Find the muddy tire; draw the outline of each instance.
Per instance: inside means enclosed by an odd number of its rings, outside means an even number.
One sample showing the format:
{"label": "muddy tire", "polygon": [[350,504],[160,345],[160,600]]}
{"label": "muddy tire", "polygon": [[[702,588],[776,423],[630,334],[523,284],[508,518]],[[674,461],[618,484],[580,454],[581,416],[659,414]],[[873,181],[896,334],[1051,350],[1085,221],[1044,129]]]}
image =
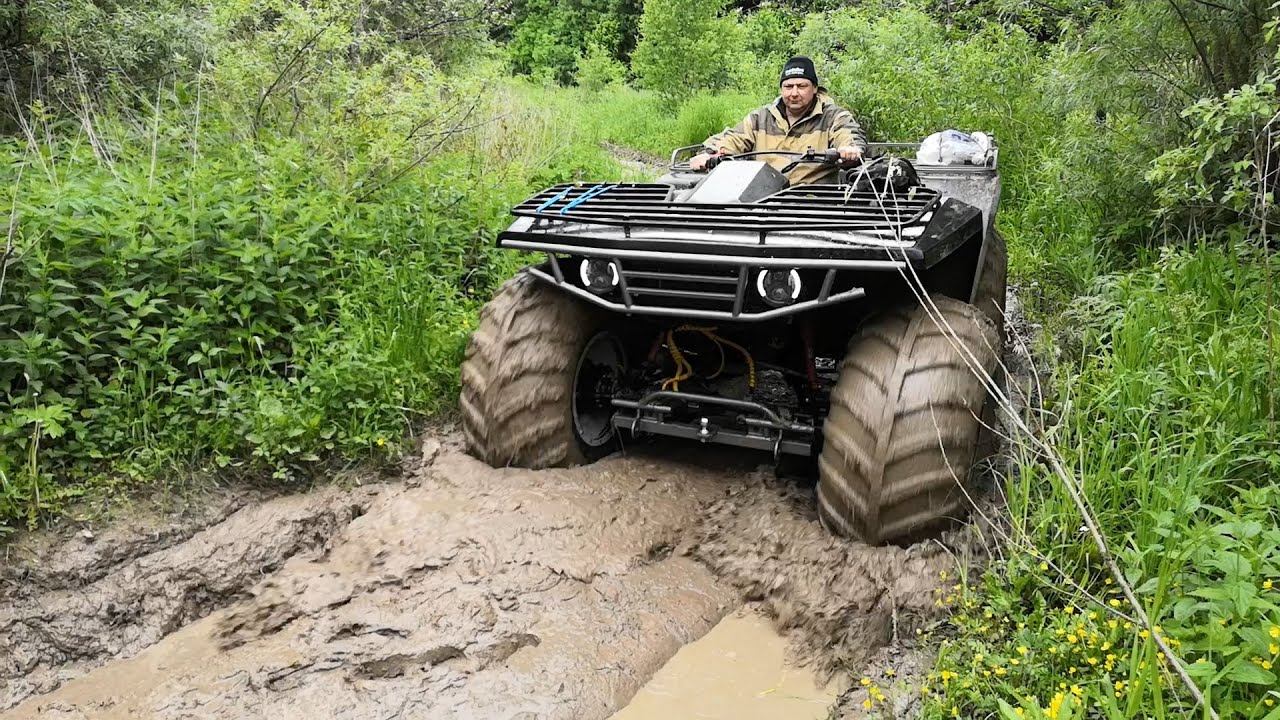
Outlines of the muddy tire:
{"label": "muddy tire", "polygon": [[982,265],[978,270],[977,283],[971,303],[994,322],[999,338],[1004,339],[1004,315],[1006,307],[1007,281],[1007,248],[1005,240],[998,231],[992,230],[988,242]]}
{"label": "muddy tire", "polygon": [[[869,544],[910,541],[928,534],[964,514],[964,494],[956,480],[965,481],[977,458],[987,391],[940,328],[921,307],[903,306],[867,323],[850,341],[824,426],[824,445],[819,460],[818,505],[823,525],[837,534],[858,538]],[[933,299],[947,323],[986,371],[993,372],[1000,347],[994,323],[972,305],[940,296]]]}
{"label": "muddy tire", "polygon": [[505,283],[481,311],[479,328],[471,335],[461,369],[460,408],[467,452],[494,467],[514,466],[533,469],[582,464],[592,460],[600,448],[585,447],[574,431],[572,402],[575,374],[582,351],[600,325],[597,314],[577,300],[523,273]]}

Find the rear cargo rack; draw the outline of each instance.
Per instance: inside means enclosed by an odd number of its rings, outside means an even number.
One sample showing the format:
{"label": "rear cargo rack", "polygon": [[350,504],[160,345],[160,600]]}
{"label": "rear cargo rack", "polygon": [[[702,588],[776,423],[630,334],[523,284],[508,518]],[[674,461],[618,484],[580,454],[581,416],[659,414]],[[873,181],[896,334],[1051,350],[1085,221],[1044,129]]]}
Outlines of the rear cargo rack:
{"label": "rear cargo rack", "polygon": [[591,224],[622,227],[629,238],[632,227],[718,230],[758,233],[763,244],[768,233],[814,230],[897,232],[907,227],[923,223],[925,216],[939,204],[941,194],[929,188],[916,187],[899,197],[880,197],[869,191],[851,191],[847,185],[809,185],[787,188],[754,203],[682,203],[669,200],[670,186],[656,183],[626,183],[585,185],[563,184],[546,189],[513,208],[512,214],[535,219],[531,230],[545,230],[558,223]]}

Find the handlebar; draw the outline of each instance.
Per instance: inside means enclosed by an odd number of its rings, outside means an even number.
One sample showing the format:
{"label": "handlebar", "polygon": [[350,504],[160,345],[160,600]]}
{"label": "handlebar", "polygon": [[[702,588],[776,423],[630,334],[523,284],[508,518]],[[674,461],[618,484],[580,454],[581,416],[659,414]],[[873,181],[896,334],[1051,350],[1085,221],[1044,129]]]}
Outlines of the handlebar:
{"label": "handlebar", "polygon": [[810,149],[803,152],[789,151],[755,151],[733,155],[714,155],[708,158],[705,168],[706,172],[714,169],[720,162],[747,159],[762,155],[776,155],[797,158],[780,170],[784,174],[788,173],[798,165],[806,163],[813,163],[835,165],[839,164],[841,158],[839,152],[834,149],[828,149],[821,151]]}

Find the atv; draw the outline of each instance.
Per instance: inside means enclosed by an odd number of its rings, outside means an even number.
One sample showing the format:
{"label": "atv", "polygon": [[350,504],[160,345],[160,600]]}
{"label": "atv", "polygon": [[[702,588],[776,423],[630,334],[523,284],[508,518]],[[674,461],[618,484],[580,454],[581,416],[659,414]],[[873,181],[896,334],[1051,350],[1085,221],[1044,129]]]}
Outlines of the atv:
{"label": "atv", "polygon": [[[872,544],[914,541],[964,515],[965,481],[990,444],[993,409],[988,388],[1002,350],[1006,273],[1006,245],[993,226],[1000,188],[994,147],[981,164],[909,163],[915,144],[874,143],[861,166],[841,167],[835,151],[730,155],[695,173],[686,162],[698,146],[673,150],[669,172],[653,183],[564,183],[545,189],[513,208],[514,222],[498,236],[497,246],[545,258],[505,283],[483,309],[461,368],[461,413],[468,452],[491,465],[539,468],[589,463],[616,450],[626,438],[651,435],[736,446],[816,463],[819,519],[830,531]],[[824,163],[832,182],[790,186],[785,173],[800,163]],[[790,163],[778,170],[760,157],[786,155]]]}

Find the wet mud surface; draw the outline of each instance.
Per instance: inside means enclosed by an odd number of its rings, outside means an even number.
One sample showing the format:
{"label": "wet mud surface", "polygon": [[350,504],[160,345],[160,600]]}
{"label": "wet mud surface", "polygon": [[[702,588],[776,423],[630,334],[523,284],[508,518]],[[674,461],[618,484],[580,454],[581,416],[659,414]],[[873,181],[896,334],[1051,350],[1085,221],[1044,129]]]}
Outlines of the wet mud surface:
{"label": "wet mud surface", "polygon": [[938,595],[973,545],[971,529],[907,548],[872,548],[831,537],[817,523],[811,486],[777,476],[755,456],[713,448],[661,445],[634,448],[588,467],[541,471],[491,469],[463,454],[456,434],[425,440],[422,456],[399,480],[349,489],[331,488],[222,509],[184,531],[76,536],[38,558],[10,558],[0,572],[7,594],[0,606],[0,712],[3,718],[396,718],[608,718],[625,705],[682,647],[700,638],[746,601],[771,620],[789,642],[791,661],[826,679],[881,664],[927,665],[927,657],[909,648],[916,629],[939,618]]}

